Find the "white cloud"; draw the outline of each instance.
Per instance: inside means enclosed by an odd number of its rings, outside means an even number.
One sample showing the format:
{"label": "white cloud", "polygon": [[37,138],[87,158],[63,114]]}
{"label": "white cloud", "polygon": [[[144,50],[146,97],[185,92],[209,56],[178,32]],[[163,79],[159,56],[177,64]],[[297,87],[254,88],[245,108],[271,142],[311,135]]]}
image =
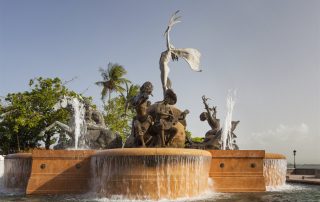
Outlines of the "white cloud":
{"label": "white cloud", "polygon": [[299,159],[299,163],[320,163],[320,158],[315,155],[310,155],[310,152],[315,153],[319,152],[315,150],[319,150],[318,143],[312,135],[311,130],[308,125],[304,123],[299,123],[301,124],[291,125],[279,124],[277,127],[263,131],[257,132],[253,132],[246,136],[242,136],[236,140],[238,141],[240,149],[261,149],[267,152],[272,153],[279,153],[283,154],[287,157],[289,162],[292,162],[293,155],[292,152],[293,150],[297,150],[297,154]]}
{"label": "white cloud", "polygon": [[290,140],[290,141],[294,140],[298,140],[302,139],[308,135],[309,131],[309,126],[304,123],[302,123],[297,125],[291,126],[281,124],[274,129],[270,129],[266,131],[258,132],[254,132],[252,133],[250,138],[254,139],[264,145],[268,143],[269,142],[265,140],[273,140],[271,139],[285,141]]}

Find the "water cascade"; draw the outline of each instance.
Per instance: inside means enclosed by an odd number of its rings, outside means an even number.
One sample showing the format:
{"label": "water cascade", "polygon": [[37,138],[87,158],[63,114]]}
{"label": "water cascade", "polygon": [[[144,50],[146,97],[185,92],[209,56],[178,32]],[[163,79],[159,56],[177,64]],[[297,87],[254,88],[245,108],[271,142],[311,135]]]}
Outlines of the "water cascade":
{"label": "water cascade", "polygon": [[233,110],[235,103],[234,99],[231,93],[231,91],[229,91],[227,98],[227,105],[226,103],[227,108],[227,112],[224,125],[222,132],[221,140],[222,142],[222,148],[220,149],[224,150],[228,149],[233,150],[233,139],[231,131],[232,123],[231,125],[232,120],[232,116]]}
{"label": "water cascade", "polygon": [[185,149],[141,148],[137,149],[116,149],[99,152],[91,158],[92,182],[93,192],[97,193],[102,196],[110,198],[116,196],[120,196],[127,199],[174,199],[184,197],[190,197],[197,196],[207,190],[208,184],[208,175],[211,159],[210,153],[206,151],[190,149]]}
{"label": "water cascade", "polygon": [[18,153],[16,154],[10,154],[5,157],[4,162],[5,160],[4,171],[5,175],[3,177],[3,183],[5,188],[11,190],[15,192],[20,192],[24,193],[25,192],[28,181],[31,171],[31,166],[32,162],[31,155],[30,153]]}
{"label": "water cascade", "polygon": [[284,156],[279,154],[275,154],[267,153],[266,154],[264,161],[264,166],[263,170],[265,181],[266,186],[270,188],[284,185],[286,180],[287,162]]}

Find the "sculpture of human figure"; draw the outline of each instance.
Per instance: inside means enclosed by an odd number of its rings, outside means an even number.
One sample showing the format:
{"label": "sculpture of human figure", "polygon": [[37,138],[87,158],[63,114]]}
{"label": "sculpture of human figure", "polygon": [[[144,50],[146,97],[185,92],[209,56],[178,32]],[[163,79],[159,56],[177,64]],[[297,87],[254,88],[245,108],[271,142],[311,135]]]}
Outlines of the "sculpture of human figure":
{"label": "sculpture of human figure", "polygon": [[179,117],[174,117],[174,115],[171,109],[170,105],[174,105],[177,101],[177,97],[175,93],[171,89],[167,89],[165,93],[165,96],[163,101],[156,103],[158,104],[155,109],[155,119],[153,127],[153,131],[157,134],[158,140],[155,146],[158,147],[166,147],[171,141],[177,132],[177,129],[173,127],[179,120]]}
{"label": "sculpture of human figure", "polygon": [[133,105],[136,111],[137,115],[134,117],[132,125],[132,131],[138,145],[142,147],[146,147],[151,139],[152,138],[150,134],[149,133],[149,129],[153,122],[153,121],[152,117],[148,114],[148,109],[150,105],[150,101],[148,101],[149,97],[152,93],[153,87],[151,82],[145,82],[141,87],[138,95],[134,97],[131,104]]}
{"label": "sculpture of human figure", "polygon": [[176,48],[170,43],[170,39],[169,34],[174,24],[175,24],[181,21],[179,21],[180,16],[176,16],[179,11],[176,11],[172,16],[170,20],[167,28],[164,34],[166,37],[166,44],[167,50],[161,53],[161,55],[159,63],[161,74],[161,83],[162,81],[163,94],[165,94],[166,90],[170,88],[171,88],[171,82],[168,77],[170,69],[169,68],[168,64],[170,60],[170,58],[174,61],[181,57],[186,60],[192,70],[200,72],[200,57],[201,55],[199,51],[195,49],[191,48],[182,48],[180,49]]}
{"label": "sculpture of human figure", "polygon": [[216,135],[221,128],[220,127],[220,120],[216,118],[217,111],[215,107],[210,108],[208,104],[207,103],[208,98],[207,98],[203,95],[202,97],[203,103],[205,106],[206,112],[201,113],[200,116],[200,120],[203,121],[207,121],[210,127],[211,127],[211,131],[210,129],[206,134],[205,137],[208,138],[208,136],[212,135]]}
{"label": "sculpture of human figure", "polygon": [[[153,122],[152,118],[147,112],[151,102],[147,101],[140,104],[138,109],[137,110],[137,114],[134,118],[133,123],[133,128],[135,137],[139,142],[138,144],[140,145],[141,143],[141,147],[146,147],[151,139],[152,138],[148,133],[148,131]],[[146,140],[144,139],[147,138]]]}
{"label": "sculpture of human figure", "polygon": [[85,110],[86,110],[85,114],[85,118],[86,124],[88,130],[102,130],[107,129],[106,125],[105,124],[103,115],[96,109],[95,109],[91,106],[89,101],[85,100],[84,99],[85,106]]}

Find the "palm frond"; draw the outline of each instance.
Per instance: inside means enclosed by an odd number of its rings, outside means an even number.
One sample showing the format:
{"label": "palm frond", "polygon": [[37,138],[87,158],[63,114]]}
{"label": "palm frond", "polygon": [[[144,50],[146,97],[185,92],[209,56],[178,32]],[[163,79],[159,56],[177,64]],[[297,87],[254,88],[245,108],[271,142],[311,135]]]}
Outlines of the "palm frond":
{"label": "palm frond", "polygon": [[101,99],[104,100],[105,100],[108,90],[106,87],[103,87],[102,91],[101,92]]}
{"label": "palm frond", "polygon": [[105,85],[105,81],[99,81],[94,83],[99,86],[104,86]]}
{"label": "palm frond", "polygon": [[125,88],[121,87],[123,86],[118,86],[118,84],[114,89],[114,91],[121,93],[125,92],[126,91]]}
{"label": "palm frond", "polygon": [[[131,83],[128,79],[124,78],[124,76],[127,72],[124,68],[124,67],[116,63],[108,63],[108,65],[107,69],[104,69],[100,68],[99,71],[103,79],[102,81],[99,81],[95,83],[96,85],[104,87],[103,88],[101,94],[102,95],[102,99],[106,99],[104,98],[108,95],[110,100],[110,94],[113,92],[117,92],[121,94],[123,94],[126,90],[123,86],[123,84],[127,84]],[[123,95],[124,99],[126,98]]]}
{"label": "palm frond", "polygon": [[109,75],[107,70],[100,68],[99,67],[99,71],[104,81],[105,80],[109,80]]}

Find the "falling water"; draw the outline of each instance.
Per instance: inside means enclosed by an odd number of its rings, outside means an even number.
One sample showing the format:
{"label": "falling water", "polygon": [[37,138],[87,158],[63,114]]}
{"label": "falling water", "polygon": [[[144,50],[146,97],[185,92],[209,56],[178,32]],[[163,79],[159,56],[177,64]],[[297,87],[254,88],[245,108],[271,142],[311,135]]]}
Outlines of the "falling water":
{"label": "falling water", "polygon": [[267,188],[268,189],[270,189],[279,186],[285,185],[286,177],[287,166],[287,162],[286,159],[264,159],[264,169],[263,169],[265,181]]}
{"label": "falling water", "polygon": [[235,90],[233,93],[229,90],[227,98],[226,108],[227,106],[227,112],[224,125],[222,132],[221,140],[222,142],[222,148],[220,149],[226,150],[226,148],[233,150],[233,143],[232,145],[233,140],[231,132],[231,128],[232,116],[233,110],[235,103],[233,96],[235,94]]}
{"label": "falling water", "polygon": [[4,160],[5,163],[4,166],[3,184],[5,189],[10,191],[13,192],[20,192],[24,193],[25,192],[28,181],[31,171],[31,162],[32,164],[31,154],[23,153],[19,153],[17,154],[11,154],[6,156]]}
{"label": "falling water", "polygon": [[93,191],[99,195],[106,197],[110,197],[121,196],[121,198],[132,199],[172,199],[180,197],[189,197],[196,196],[206,191],[208,182],[208,173],[210,165],[211,157],[205,156],[166,156],[162,155],[142,156],[129,156],[125,155],[121,156],[95,156],[91,158],[92,183]]}

